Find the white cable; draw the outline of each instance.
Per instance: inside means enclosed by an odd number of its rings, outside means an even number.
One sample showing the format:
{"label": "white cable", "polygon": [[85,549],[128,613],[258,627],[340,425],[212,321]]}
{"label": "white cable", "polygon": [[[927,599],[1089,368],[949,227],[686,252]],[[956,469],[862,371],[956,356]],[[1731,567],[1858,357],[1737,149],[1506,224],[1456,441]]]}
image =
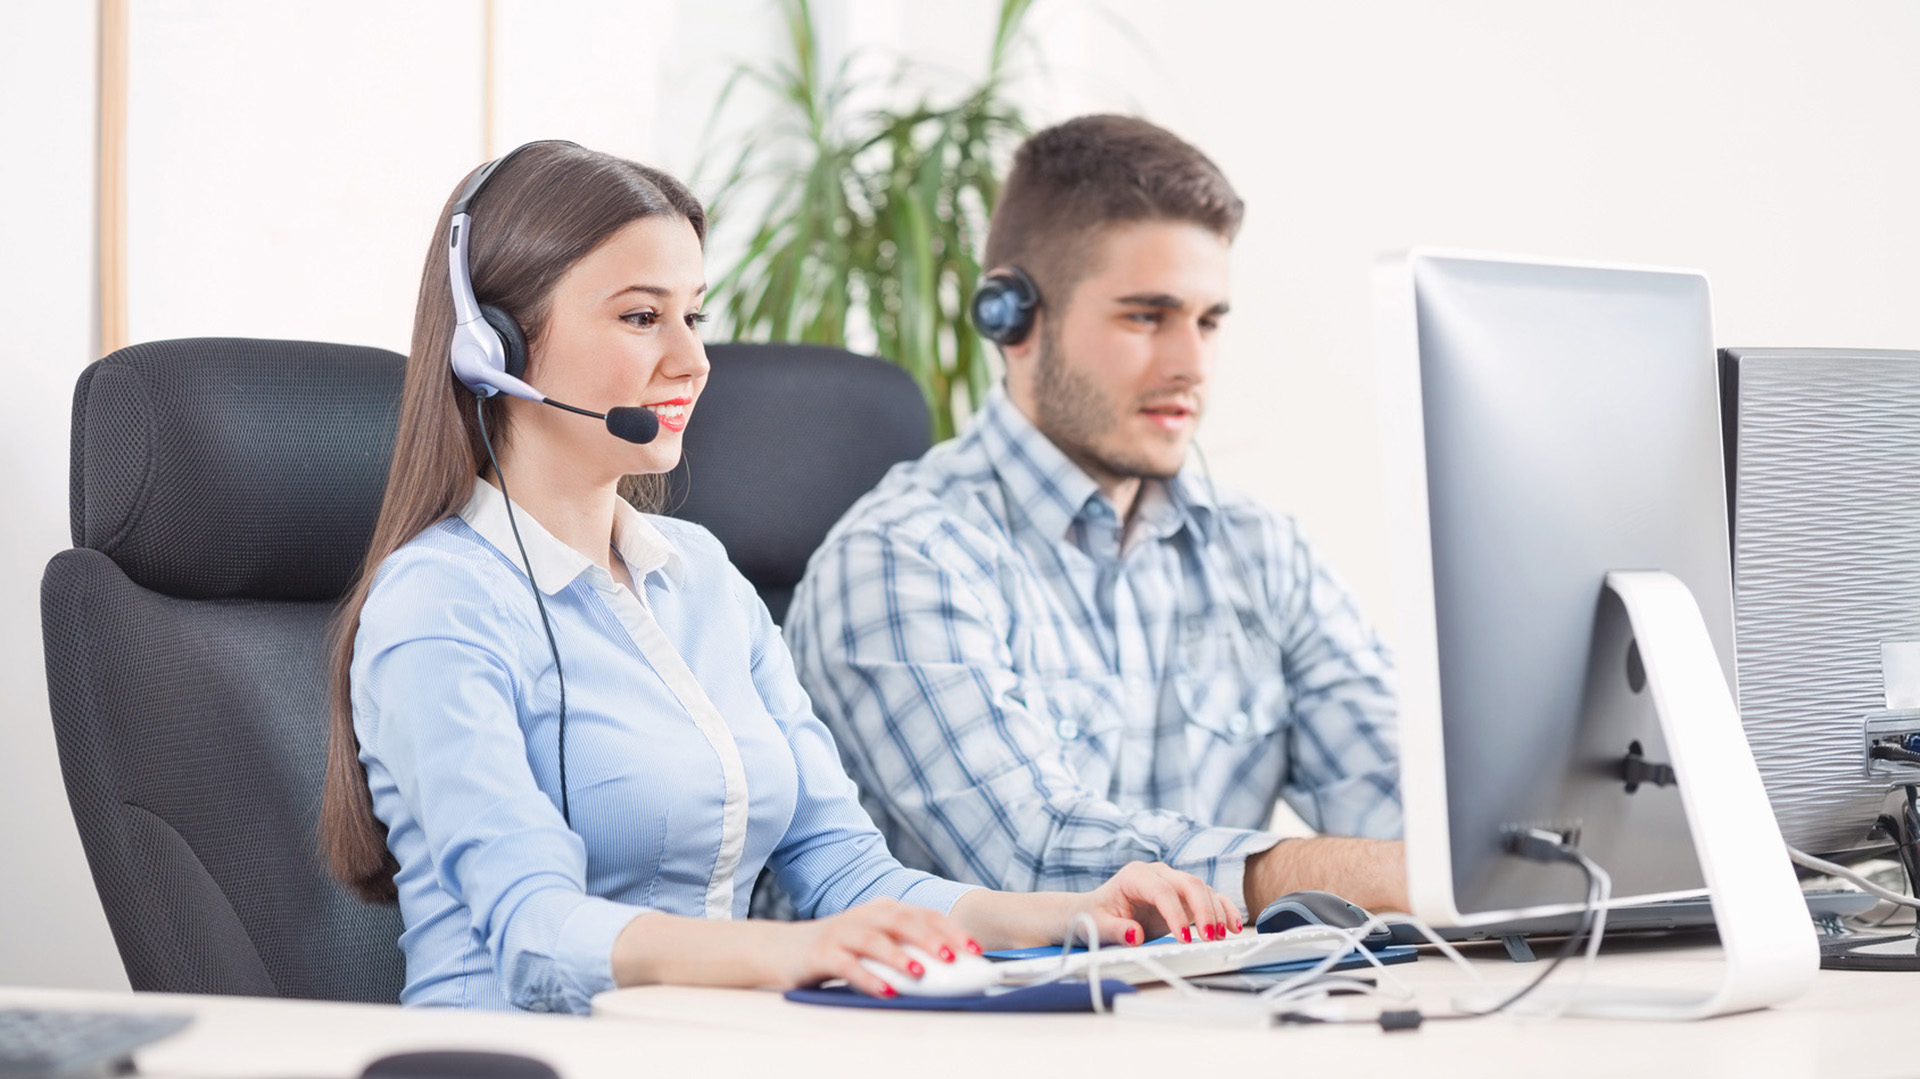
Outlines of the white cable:
{"label": "white cable", "polygon": [[1805,868],[1847,881],[1880,898],[1906,907],[1920,909],[1920,900],[1889,889],[1845,867],[1813,856],[1792,847],[1787,848],[1792,861]]}
{"label": "white cable", "polygon": [[[1347,990],[1371,997],[1390,996],[1396,999],[1411,999],[1416,994],[1366,947],[1363,940],[1376,929],[1399,924],[1411,925],[1475,982],[1485,984],[1481,972],[1452,945],[1422,921],[1408,914],[1370,915],[1367,921],[1350,930],[1310,924],[1271,934],[1261,934],[1240,957],[1284,942],[1291,936],[1311,936],[1324,943],[1327,931],[1332,928],[1338,944],[1313,966],[1261,991],[1257,998],[1271,1007],[1276,1017],[1301,1013],[1309,1006],[1323,1002],[1335,990]],[[1101,991],[1100,966],[1107,963],[1132,963],[1184,996],[1202,1000],[1218,995],[1214,990],[1196,985],[1138,948],[1102,948],[1093,917],[1082,912],[1070,920],[1058,967],[1048,976],[1024,984],[1031,986],[1053,983],[1084,972],[1094,1012],[1111,1012]],[[1372,984],[1332,968],[1356,953],[1380,974],[1380,984]],[[1084,927],[1089,943],[1083,966],[1070,951],[1076,936]],[[1224,999],[1245,999],[1237,992]]]}
{"label": "white cable", "polygon": [[1335,993],[1342,992],[1367,998],[1375,998],[1387,996],[1373,980],[1334,972],[1309,985],[1300,987],[1281,997],[1272,998],[1268,1003],[1273,1014],[1279,1017],[1306,1011],[1331,1002]]}
{"label": "white cable", "polygon": [[1558,1018],[1573,1004],[1586,985],[1596,960],[1606,925],[1609,901],[1611,896],[1611,878],[1605,869],[1584,854],[1575,850],[1574,855],[1589,873],[1590,883],[1586,898],[1588,910],[1593,912],[1590,933],[1581,967],[1572,986],[1560,999],[1559,1004],[1551,1008],[1540,1017],[1548,1019]]}
{"label": "white cable", "polygon": [[[1368,920],[1352,930],[1336,929],[1343,946],[1335,949],[1308,969],[1261,992],[1261,999],[1270,1001],[1282,998],[1299,988],[1306,986],[1327,975],[1350,954],[1356,950],[1372,965],[1383,972],[1387,978],[1404,987],[1393,975],[1385,972],[1385,967],[1364,944],[1364,939],[1375,925],[1385,926],[1378,916],[1370,915]],[[1303,926],[1272,935],[1280,939],[1305,927],[1322,932],[1326,927],[1307,927]]]}
{"label": "white cable", "polygon": [[[1258,997],[1278,1019],[1293,1015],[1313,1016],[1312,1007],[1324,1003],[1334,990],[1345,990],[1369,997],[1392,996],[1405,1000],[1415,994],[1364,945],[1364,938],[1376,929],[1408,924],[1479,985],[1487,984],[1479,969],[1430,926],[1410,914],[1373,915],[1352,930],[1334,928],[1340,944],[1311,967],[1259,992]],[[1211,989],[1195,985],[1148,955],[1130,949],[1107,949],[1118,954],[1109,959],[1100,958],[1098,940],[1089,917],[1080,914],[1069,927],[1069,942],[1081,918],[1088,921],[1090,945],[1085,967],[1096,1011],[1109,1011],[1099,993],[1098,964],[1108,961],[1134,964],[1186,996],[1203,999],[1216,995]],[[1579,993],[1594,966],[1605,929],[1612,879],[1602,867],[1583,855],[1576,855],[1593,876],[1585,898],[1593,919],[1579,978],[1562,1004],[1562,1010]],[[1381,974],[1381,983],[1392,983],[1392,990],[1331,969],[1356,952]],[[1303,926],[1273,934],[1263,934],[1255,949],[1285,940],[1290,935],[1311,935],[1324,940],[1326,926]],[[1072,958],[1063,950],[1061,967],[1037,985],[1061,979],[1071,974]]]}
{"label": "white cable", "polygon": [[1384,995],[1374,980],[1337,972],[1327,975],[1311,985],[1301,987],[1275,1000],[1290,999],[1295,996],[1303,997],[1314,994],[1324,995],[1333,990],[1345,990],[1366,995]]}
{"label": "white cable", "polygon": [[1172,971],[1150,956],[1142,954],[1134,956],[1131,961],[1170,986],[1182,995],[1197,999],[1201,999],[1210,995],[1210,990],[1192,984],[1183,976]]}
{"label": "white cable", "polygon": [[[1123,961],[1133,963],[1186,996],[1198,998],[1212,995],[1212,991],[1205,987],[1193,985],[1185,976],[1176,973],[1161,963],[1149,953],[1140,952],[1127,955]],[[1287,939],[1289,934],[1322,936],[1325,927],[1302,926],[1277,933],[1260,935],[1257,939],[1248,941],[1246,949],[1233,957],[1237,960],[1245,959]],[[1347,930],[1336,930],[1349,946],[1331,954],[1336,959],[1345,955],[1353,947],[1353,939]]]}
{"label": "white cable", "polygon": [[1584,854],[1579,854],[1579,858],[1596,879],[1597,907],[1587,948],[1587,956],[1579,984],[1583,984],[1595,961],[1605,932],[1612,889],[1610,874],[1602,867]]}
{"label": "white cable", "polygon": [[[1258,999],[1271,1005],[1277,994],[1319,990],[1322,982],[1334,982],[1336,987],[1366,984],[1344,974],[1327,975],[1331,967],[1356,950],[1400,989],[1404,997],[1412,995],[1361,942],[1376,919],[1370,920],[1354,930],[1334,929],[1343,946],[1333,950],[1312,968],[1260,993]],[[1127,959],[1184,995],[1197,1000],[1215,996],[1214,990],[1192,984],[1187,978],[1172,971],[1148,954],[1134,954]],[[1240,959],[1287,939],[1289,935],[1323,938],[1326,926],[1301,926],[1271,934],[1262,934],[1260,939],[1249,944],[1249,950],[1240,954]],[[1276,1016],[1297,1010],[1297,1006],[1275,1009]],[[1318,995],[1328,995],[1324,989]]]}
{"label": "white cable", "polygon": [[1479,969],[1467,960],[1453,945],[1438,934],[1425,922],[1410,914],[1390,914],[1378,917],[1386,925],[1402,924],[1409,925],[1419,931],[1426,940],[1434,945],[1454,964],[1467,972],[1474,982],[1484,986],[1485,980]]}
{"label": "white cable", "polygon": [[[1046,977],[1023,983],[1023,988],[1059,982],[1083,970],[1088,980],[1091,1005],[1096,1014],[1109,1012],[1101,990],[1100,965],[1110,960],[1102,954],[1097,924],[1089,914],[1079,912],[1069,922],[1058,966]],[[1323,976],[1331,966],[1356,950],[1400,989],[1403,996],[1412,994],[1360,941],[1374,924],[1385,925],[1376,917],[1354,930],[1334,930],[1345,946],[1335,950],[1313,968],[1281,984],[1280,989],[1303,988],[1316,977]],[[1110,953],[1116,953],[1110,962],[1134,964],[1186,996],[1204,1000],[1212,991],[1193,984],[1155,959],[1151,954],[1129,949],[1104,949]],[[1258,940],[1248,941],[1248,951],[1241,953],[1242,957],[1279,943],[1291,936],[1306,935],[1322,937],[1328,927],[1303,926],[1273,934],[1262,934]],[[1077,933],[1084,927],[1089,942],[1084,966],[1079,966],[1071,950]],[[1341,975],[1338,980],[1343,984],[1355,983],[1353,979]]]}
{"label": "white cable", "polygon": [[1088,940],[1086,971],[1092,1009],[1097,1014],[1105,1014],[1108,1010],[1102,991],[1102,984],[1098,974],[1100,943],[1097,921],[1089,914],[1081,911],[1070,920],[1065,941],[1062,946],[1061,967],[1047,982],[1057,981],[1065,977],[1071,964],[1071,950],[1077,928],[1084,922]]}

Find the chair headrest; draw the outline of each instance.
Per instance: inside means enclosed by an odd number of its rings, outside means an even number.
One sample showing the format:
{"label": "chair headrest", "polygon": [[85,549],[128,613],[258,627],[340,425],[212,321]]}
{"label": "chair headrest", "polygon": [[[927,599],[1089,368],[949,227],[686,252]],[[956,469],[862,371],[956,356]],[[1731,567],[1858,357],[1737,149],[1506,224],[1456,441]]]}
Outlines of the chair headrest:
{"label": "chair headrest", "polygon": [[107,553],[137,584],[183,599],[333,600],[351,586],[367,548],[386,482],[399,404],[405,357],[379,348],[293,341],[202,338],[145,343],[119,350],[87,368],[76,387],[72,416],[71,525],[74,544]]}
{"label": "chair headrest", "polygon": [[778,621],[811,556],[835,522],[897,462],[919,457],[930,445],[930,421],[924,395],[909,374],[886,361],[824,346],[732,343],[706,346],[713,369],[694,421],[686,429],[683,466],[669,475],[669,504],[674,515],[706,526],[723,542],[732,561],[757,588]]}

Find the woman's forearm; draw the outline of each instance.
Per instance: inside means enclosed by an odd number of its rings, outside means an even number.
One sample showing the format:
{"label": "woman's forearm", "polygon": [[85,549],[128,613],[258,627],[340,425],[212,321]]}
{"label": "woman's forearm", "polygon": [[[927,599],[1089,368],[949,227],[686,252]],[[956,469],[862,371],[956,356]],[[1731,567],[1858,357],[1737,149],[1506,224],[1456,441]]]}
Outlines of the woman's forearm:
{"label": "woman's forearm", "polygon": [[1060,942],[1065,939],[1069,921],[1085,900],[1084,896],[1060,892],[1017,893],[996,891],[982,888],[966,892],[953,905],[949,915],[959,923],[987,950],[1038,946]]}
{"label": "woman's forearm", "polygon": [[749,920],[711,920],[651,912],[634,917],[616,938],[612,959],[612,973],[617,986],[665,984],[741,987],[771,986],[782,983],[773,961],[781,952],[777,938],[786,923]]}

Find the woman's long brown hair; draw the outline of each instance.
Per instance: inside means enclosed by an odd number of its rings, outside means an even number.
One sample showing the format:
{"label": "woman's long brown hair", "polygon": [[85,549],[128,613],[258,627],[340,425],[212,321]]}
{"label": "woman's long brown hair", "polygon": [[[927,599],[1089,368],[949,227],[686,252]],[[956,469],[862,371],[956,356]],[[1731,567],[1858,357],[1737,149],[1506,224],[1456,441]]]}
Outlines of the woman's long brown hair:
{"label": "woman's long brown hair", "polygon": [[[423,271],[388,483],[366,558],[335,619],[331,647],[329,744],[320,827],[322,847],[330,872],[366,902],[395,902],[397,862],[387,847],[387,828],[375,815],[353,723],[350,674],[361,613],[379,567],[395,551],[466,504],[487,459],[471,393],[455,380],[448,362],[454,319],[448,266],[450,197],[440,215]],[[514,315],[534,352],[544,332],[553,287],[572,266],[626,224],[641,217],[672,215],[686,219],[704,242],[705,212],[685,186],[663,172],[567,143],[553,142],[527,146],[496,172],[472,206],[471,279],[477,299]],[[486,401],[487,424],[499,445],[510,439],[509,417],[501,397]],[[622,491],[638,501],[657,501],[657,477],[654,484],[629,485]]]}

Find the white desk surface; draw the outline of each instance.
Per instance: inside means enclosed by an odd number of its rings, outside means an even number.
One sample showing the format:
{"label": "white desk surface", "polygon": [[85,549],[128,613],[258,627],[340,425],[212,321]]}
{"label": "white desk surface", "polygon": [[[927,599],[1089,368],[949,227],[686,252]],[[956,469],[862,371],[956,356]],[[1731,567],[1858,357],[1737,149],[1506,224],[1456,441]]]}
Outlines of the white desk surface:
{"label": "white desk surface", "polygon": [[[791,1004],[772,992],[649,987],[603,994],[595,1018],[471,1013],[273,1000],[0,988],[0,1006],[190,1011],[198,1020],[186,1032],[139,1055],[143,1074],[163,1079],[347,1077],[386,1053],[423,1048],[492,1048],[541,1057],[570,1079],[604,1076],[738,1075],[781,1078],[858,1074],[917,1076],[1282,1074],[1293,1076],[1409,1075],[1429,1079],[1449,1077],[1666,1075],[1871,1077],[1920,1074],[1920,1048],[1910,1032],[1920,1014],[1920,974],[1822,971],[1807,996],[1774,1010],[1686,1024],[1500,1018],[1428,1024],[1418,1031],[1384,1034],[1375,1027],[1286,1027],[1265,1030],[1189,1025],[1088,1015],[980,1015],[825,1008]],[[1717,977],[1718,949],[1698,947],[1613,950],[1595,967],[1595,983],[1706,987]],[[1420,994],[1424,1008],[1443,1011],[1450,990],[1465,984],[1462,972],[1437,956],[1392,969]],[[1515,985],[1538,969],[1489,958],[1482,965],[1488,979]]]}

